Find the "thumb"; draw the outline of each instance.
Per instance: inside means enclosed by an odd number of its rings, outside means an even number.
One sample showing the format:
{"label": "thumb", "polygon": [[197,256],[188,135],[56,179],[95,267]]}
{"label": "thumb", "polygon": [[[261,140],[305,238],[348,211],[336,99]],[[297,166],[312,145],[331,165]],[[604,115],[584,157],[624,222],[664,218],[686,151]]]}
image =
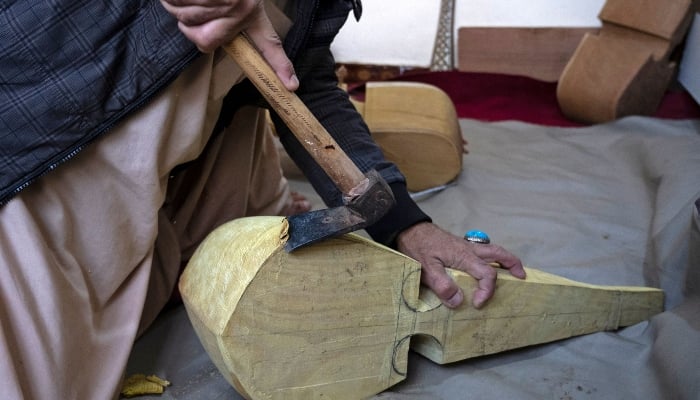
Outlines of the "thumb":
{"label": "thumb", "polygon": [[251,18],[251,22],[245,31],[248,37],[253,43],[277,75],[288,90],[293,91],[298,88],[299,82],[292,63],[287,56],[284,50],[282,42],[267,15],[261,2],[255,17]]}

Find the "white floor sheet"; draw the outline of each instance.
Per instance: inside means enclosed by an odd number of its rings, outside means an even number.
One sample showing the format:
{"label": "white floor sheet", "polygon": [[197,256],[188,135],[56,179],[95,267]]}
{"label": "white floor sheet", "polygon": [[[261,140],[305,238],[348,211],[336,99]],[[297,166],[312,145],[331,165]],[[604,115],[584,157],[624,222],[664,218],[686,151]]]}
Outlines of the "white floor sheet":
{"label": "white floor sheet", "polygon": [[[441,366],[411,352],[407,379],[376,397],[386,399],[700,399],[700,144],[700,120],[669,121],[643,117],[629,117],[615,122],[583,128],[554,128],[516,122],[487,123],[461,119],[462,130],[470,149],[456,185],[419,202],[438,224],[459,235],[470,229],[485,230],[495,241],[520,256],[527,265],[579,281],[607,285],[638,285],[660,287],[666,292],[665,311],[648,321],[614,332],[602,332]],[[154,373],[173,382],[158,399],[241,399],[218,372],[199,343],[182,307],[164,314],[136,344],[127,373]],[[318,207],[322,207],[306,182],[291,182],[296,189],[308,194]]]}

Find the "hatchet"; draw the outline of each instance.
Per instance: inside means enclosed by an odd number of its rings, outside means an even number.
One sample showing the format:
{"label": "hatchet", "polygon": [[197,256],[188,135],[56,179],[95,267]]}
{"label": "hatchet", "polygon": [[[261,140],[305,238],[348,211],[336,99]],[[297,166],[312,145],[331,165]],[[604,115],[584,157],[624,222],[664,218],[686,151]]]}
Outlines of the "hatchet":
{"label": "hatchet", "polygon": [[287,252],[318,241],[362,229],[379,220],[396,203],[388,185],[375,169],[363,174],[295,93],[286,89],[272,68],[244,34],[239,34],[234,40],[223,48],[241,68],[246,76],[254,85],[288,127],[310,155],[326,173],[342,193],[344,205],[327,209],[313,211],[288,217],[289,229],[289,238],[285,246]]}

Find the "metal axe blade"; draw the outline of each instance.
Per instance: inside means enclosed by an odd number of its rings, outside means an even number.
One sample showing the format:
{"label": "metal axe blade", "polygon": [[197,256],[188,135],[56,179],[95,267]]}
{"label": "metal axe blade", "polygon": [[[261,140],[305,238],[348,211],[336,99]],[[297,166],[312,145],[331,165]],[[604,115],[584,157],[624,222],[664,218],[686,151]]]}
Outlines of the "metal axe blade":
{"label": "metal axe blade", "polygon": [[259,52],[244,35],[240,34],[224,47],[227,52],[238,64],[246,75],[289,128],[294,135],[335,184],[343,194],[346,205],[327,210],[316,211],[288,218],[289,225],[288,240],[285,248],[289,251],[317,241],[364,228],[374,223],[390,209],[394,203],[393,193],[387,184],[375,170],[364,175],[295,93],[286,89],[276,74]]}
{"label": "metal axe blade", "polygon": [[390,187],[377,171],[371,170],[366,175],[369,181],[365,191],[346,202],[346,205],[322,210],[318,210],[287,217],[289,225],[288,232],[288,239],[285,245],[285,251],[290,252],[298,248],[327,238],[334,237],[347,233],[362,229],[373,224],[386,214],[395,203]]}

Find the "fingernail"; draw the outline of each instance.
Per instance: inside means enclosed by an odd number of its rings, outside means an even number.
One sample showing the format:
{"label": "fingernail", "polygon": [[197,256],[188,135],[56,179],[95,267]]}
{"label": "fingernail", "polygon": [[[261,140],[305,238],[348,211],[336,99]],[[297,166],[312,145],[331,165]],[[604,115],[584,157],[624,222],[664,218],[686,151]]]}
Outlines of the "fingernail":
{"label": "fingernail", "polygon": [[474,308],[479,309],[486,303],[487,299],[485,295],[478,291],[474,293],[474,296],[472,300],[472,304]]}
{"label": "fingernail", "polygon": [[464,298],[462,290],[458,290],[451,298],[446,301],[446,305],[451,308],[455,308],[459,306],[463,301]]}

